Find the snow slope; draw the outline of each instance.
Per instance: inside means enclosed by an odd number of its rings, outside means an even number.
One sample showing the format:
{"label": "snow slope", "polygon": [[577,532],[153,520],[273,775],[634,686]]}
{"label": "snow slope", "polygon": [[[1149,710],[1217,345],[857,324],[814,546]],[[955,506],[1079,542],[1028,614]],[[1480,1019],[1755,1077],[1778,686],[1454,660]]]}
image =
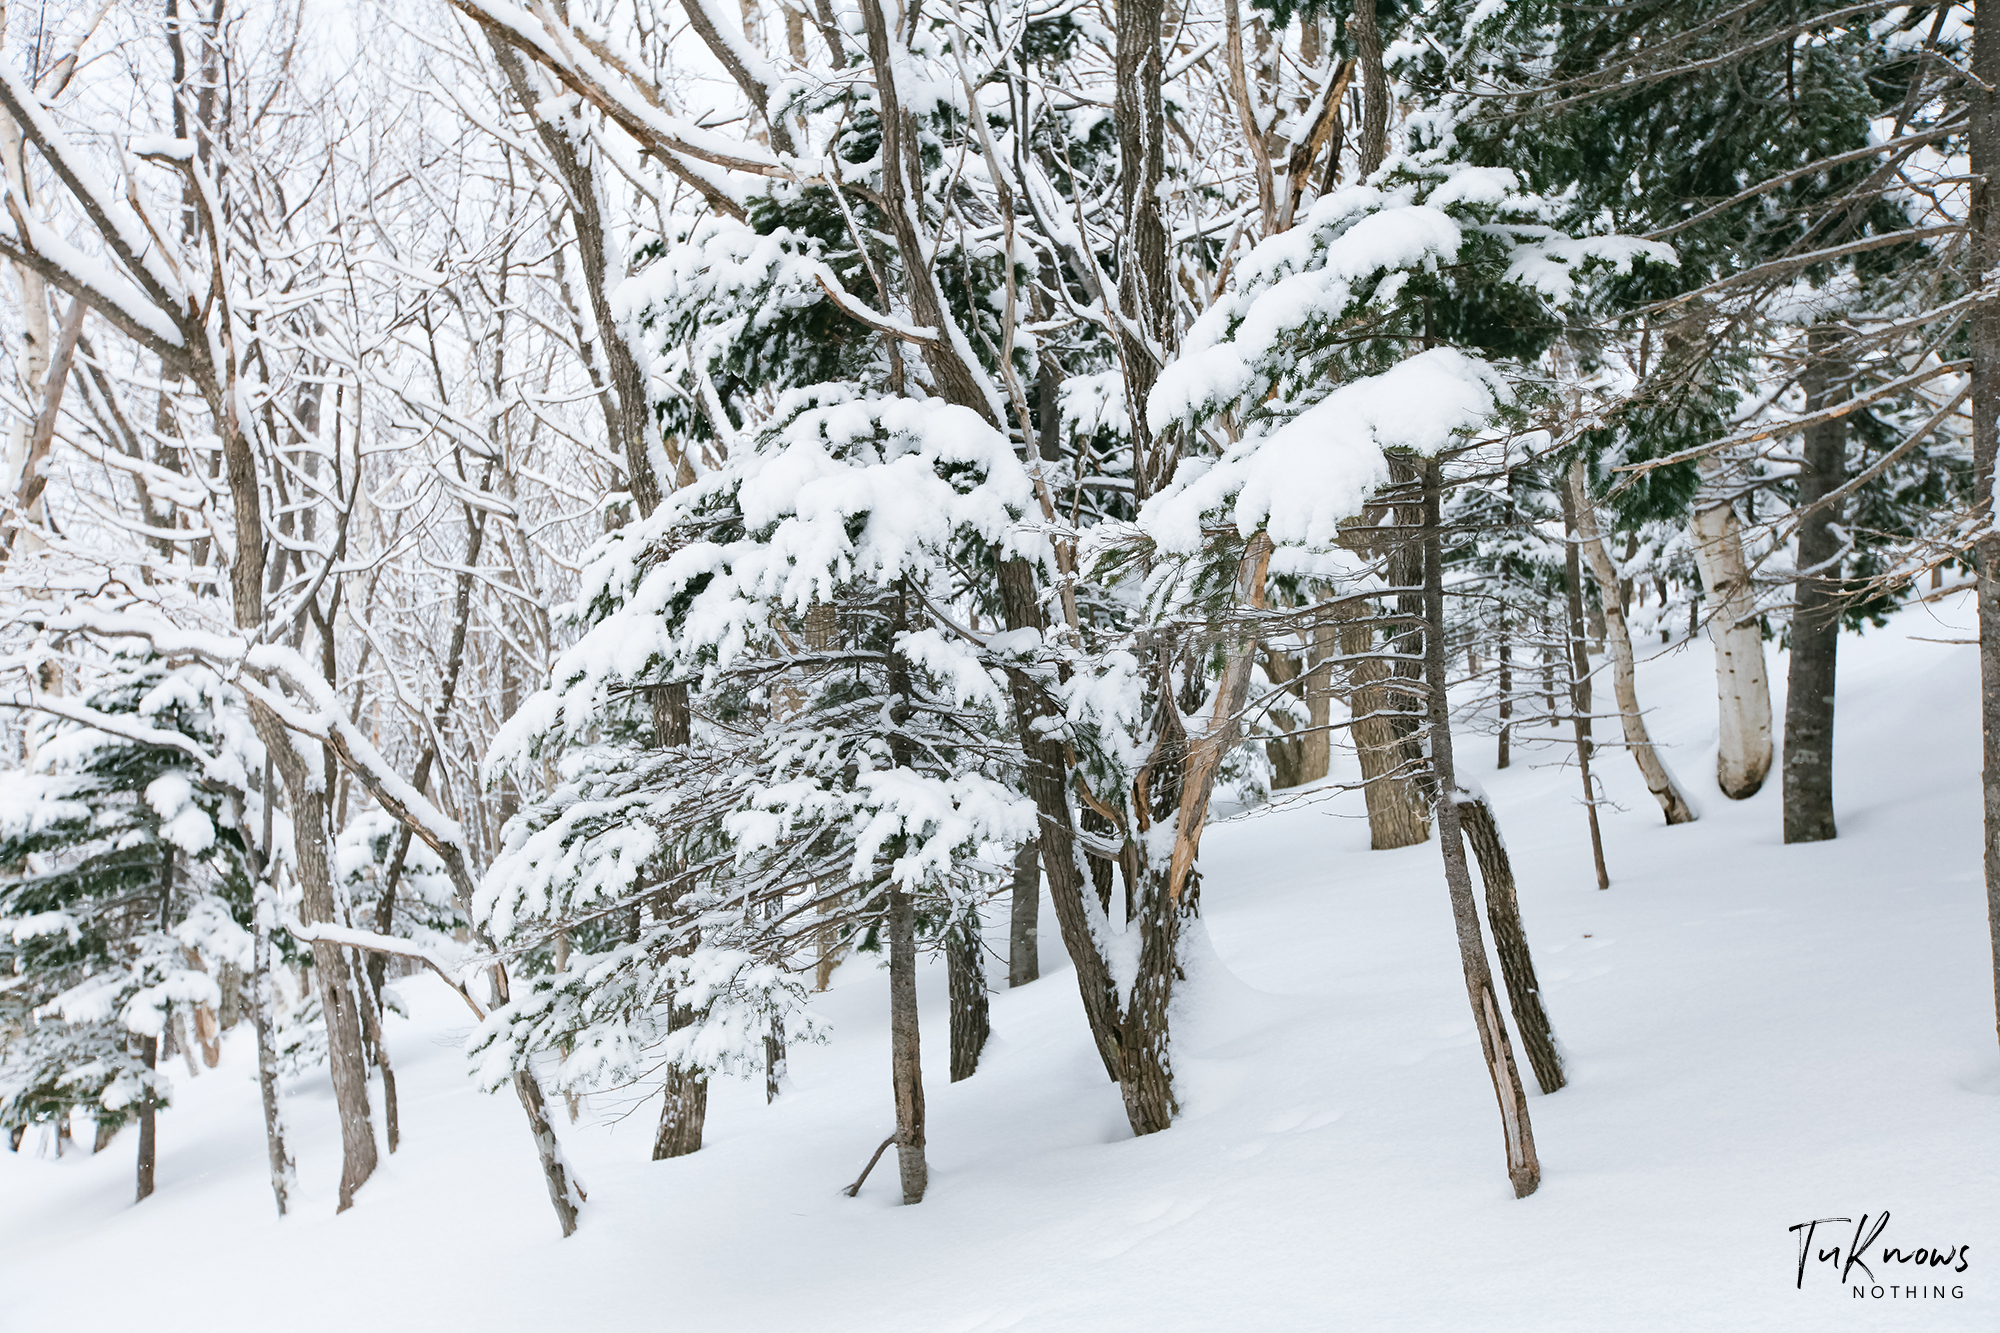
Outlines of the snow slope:
{"label": "snow slope", "polygon": [[[288,1098],[303,1195],[286,1222],[271,1216],[248,1025],[232,1034],[223,1068],[180,1086],[162,1121],[158,1195],[131,1206],[132,1132],[99,1157],[0,1156],[0,1331],[91,1324],[159,1329],[452,1329],[1287,1330],[1993,1329],[2000,1326],[2000,1080],[1979,862],[1975,650],[1918,639],[1968,637],[1969,605],[1843,639],[1837,770],[1840,841],[1781,847],[1777,783],[1743,804],[1714,791],[1712,668],[1705,644],[1665,653],[1642,667],[1641,694],[1705,818],[1667,830],[1626,756],[1607,754],[1609,893],[1595,890],[1574,772],[1534,757],[1496,774],[1490,738],[1463,736],[1460,763],[1487,786],[1510,842],[1530,936],[1573,1083],[1530,1104],[1545,1175],[1538,1195],[1512,1199],[1493,1096],[1476,1053],[1435,845],[1375,854],[1355,795],[1300,803],[1215,826],[1204,839],[1204,898],[1213,949],[1191,984],[1176,1049],[1186,1113],[1171,1132],[1134,1141],[1093,1053],[1047,908],[1040,983],[994,996],[995,1041],[974,1080],[947,1085],[943,967],[923,976],[932,1188],[921,1207],[896,1206],[892,1161],[852,1201],[838,1193],[891,1128],[884,974],[871,959],[846,964],[825,1000],[834,1043],[794,1052],[787,1094],[767,1109],[759,1081],[716,1086],[702,1153],[669,1163],[647,1161],[654,1106],[600,1104],[564,1136],[592,1194],[579,1235],[560,1241],[516,1105],[472,1091],[456,1048],[470,1016],[434,981],[401,983],[416,1017],[390,1029],[402,1093],[403,1142],[347,1215],[333,1216],[339,1140],[323,1075]],[[1885,1295],[1857,1299],[1830,1262],[1797,1274],[1796,1222],[1887,1211],[1893,1219],[1868,1255]],[[1965,1274],[1880,1266],[1880,1245],[1969,1247]],[[1960,1287],[1959,1298],[1888,1296],[1890,1278]],[[1822,1226],[1816,1246],[1844,1244],[1849,1226]]]}

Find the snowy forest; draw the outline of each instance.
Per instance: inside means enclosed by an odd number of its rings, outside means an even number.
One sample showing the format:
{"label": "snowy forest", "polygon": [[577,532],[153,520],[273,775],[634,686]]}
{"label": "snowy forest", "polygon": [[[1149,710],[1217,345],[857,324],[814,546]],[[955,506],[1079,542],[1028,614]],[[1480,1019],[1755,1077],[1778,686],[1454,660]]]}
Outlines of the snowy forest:
{"label": "snowy forest", "polygon": [[11,0],[0,7],[0,1132],[0,1327],[54,1327],[78,1312],[160,1328],[343,1327],[387,1317],[449,1328],[1263,1329],[1996,1327],[2000,1162],[2000,212],[2000,40],[1967,5],[1696,0]]}

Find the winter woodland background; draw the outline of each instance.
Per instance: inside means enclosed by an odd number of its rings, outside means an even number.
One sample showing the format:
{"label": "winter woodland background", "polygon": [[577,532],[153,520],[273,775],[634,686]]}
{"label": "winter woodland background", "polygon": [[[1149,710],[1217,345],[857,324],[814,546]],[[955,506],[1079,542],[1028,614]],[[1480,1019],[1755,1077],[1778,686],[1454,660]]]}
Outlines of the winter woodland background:
{"label": "winter woodland background", "polygon": [[[169,1328],[342,1327],[390,1316],[444,1327],[1219,1328],[1992,1327],[2000,1123],[2000,538],[1991,515],[2000,401],[2000,222],[1985,183],[2000,148],[2000,43],[1969,6],[1757,0],[1186,0],[17,0],[0,8],[5,463],[0,488],[0,1322],[45,1328],[75,1309]],[[1863,1256],[1899,1304],[1801,1251],[1795,1222],[1888,1211],[1903,1257]]]}

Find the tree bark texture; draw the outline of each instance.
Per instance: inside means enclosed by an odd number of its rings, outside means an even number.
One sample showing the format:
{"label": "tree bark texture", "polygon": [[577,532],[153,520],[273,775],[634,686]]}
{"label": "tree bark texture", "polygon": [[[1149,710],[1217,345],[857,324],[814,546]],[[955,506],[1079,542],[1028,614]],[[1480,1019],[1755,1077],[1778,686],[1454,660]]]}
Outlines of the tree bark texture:
{"label": "tree bark texture", "polygon": [[1011,895],[1009,942],[1009,988],[1027,984],[1039,978],[1038,939],[1041,884],[1038,840],[1031,839],[1016,850]]}
{"label": "tree bark texture", "polygon": [[1424,553],[1425,658],[1432,766],[1440,797],[1436,805],[1440,847],[1473,1019],[1501,1115],[1508,1173],[1518,1199],[1533,1193],[1539,1185],[1539,1167],[1528,1110],[1505,1023],[1496,1002],[1463,841],[1447,696],[1448,672],[1445,652],[1439,466],[1435,459],[1423,461],[1425,526]]}
{"label": "tree bark texture", "polygon": [[1554,1093],[1566,1084],[1566,1077],[1551,1021],[1546,1013],[1520,911],[1511,862],[1490,805],[1483,794],[1461,794],[1457,801],[1461,827],[1478,863],[1486,891],[1487,917],[1509,996],[1510,1008],[1520,1032],[1522,1044],[1544,1095]]}
{"label": "tree bark texture", "polygon": [[1390,665],[1374,655],[1378,650],[1373,620],[1364,603],[1350,602],[1336,608],[1340,621],[1340,651],[1349,661],[1351,731],[1362,775],[1373,850],[1387,850],[1420,844],[1430,837],[1429,815],[1415,773],[1407,766],[1404,742],[1394,726],[1391,692],[1381,684],[1392,676]]}
{"label": "tree bark texture", "polygon": [[[1996,1002],[1996,1031],[2000,1031],[2000,536],[1985,535],[1974,548],[1980,655],[1984,861]],[[1977,23],[1974,30],[1972,72],[1975,80],[1966,91],[1970,114],[1969,276],[1989,273],[2000,264],[2000,210],[1996,210],[1994,174],[2000,171],[2000,67],[2000,24]],[[1988,301],[1974,306],[1970,317],[1971,385],[1974,491],[1979,514],[1989,526],[1995,518],[1996,451],[2000,451],[2000,303]]]}
{"label": "tree bark texture", "polygon": [[[1837,835],[1833,795],[1833,750],[1840,606],[1841,513],[1837,505],[1810,509],[1844,482],[1846,469],[1846,422],[1839,417],[1803,431],[1804,461],[1796,503],[1808,511],[1799,524],[1782,766],[1783,840],[1786,844],[1834,839]],[[1836,330],[1817,326],[1808,332],[1808,362],[1802,377],[1809,414],[1835,402],[1833,351],[1840,336]]]}
{"label": "tree bark texture", "polygon": [[1375,0],[1356,0],[1351,18],[1351,31],[1363,77],[1363,108],[1358,147],[1360,180],[1364,182],[1379,168],[1386,157],[1390,97]]}
{"label": "tree bark texture", "polygon": [[1700,461],[1703,486],[1697,497],[1691,531],[1698,568],[1708,602],[1710,636],[1715,649],[1719,710],[1718,784],[1725,795],[1738,801],[1755,795],[1767,778],[1772,758],[1771,732],[1772,714],[1762,642],[1736,512],[1724,489],[1724,467],[1711,456]]}
{"label": "tree bark texture", "polygon": [[1579,459],[1570,465],[1569,482],[1581,553],[1588,562],[1599,592],[1605,626],[1604,638],[1613,669],[1613,682],[1626,744],[1669,825],[1694,822],[1696,814],[1668,770],[1650,738],[1636,692],[1636,659],[1624,610],[1619,599],[1617,574],[1602,535],[1590,491],[1585,464]]}
{"label": "tree bark texture", "polygon": [[1172,348],[1174,330],[1168,237],[1158,190],[1164,174],[1164,147],[1167,129],[1163,100],[1163,0],[1124,0],[1115,8],[1113,119],[1118,138],[1120,167],[1117,176],[1123,225],[1118,241],[1118,301],[1125,319],[1120,325],[1119,349],[1134,444],[1136,498],[1142,502],[1165,484],[1175,468],[1170,445],[1154,437],[1142,409]]}
{"label": "tree bark texture", "polygon": [[921,1203],[927,1188],[928,1175],[925,1151],[925,1116],[915,971],[914,905],[910,896],[892,881],[889,888],[889,920],[892,1085],[897,1119],[897,1151],[904,1204]]}
{"label": "tree bark texture", "polygon": [[967,913],[948,930],[945,941],[950,1005],[950,1081],[956,1082],[973,1076],[990,1032],[990,1014],[979,919],[976,911]]}

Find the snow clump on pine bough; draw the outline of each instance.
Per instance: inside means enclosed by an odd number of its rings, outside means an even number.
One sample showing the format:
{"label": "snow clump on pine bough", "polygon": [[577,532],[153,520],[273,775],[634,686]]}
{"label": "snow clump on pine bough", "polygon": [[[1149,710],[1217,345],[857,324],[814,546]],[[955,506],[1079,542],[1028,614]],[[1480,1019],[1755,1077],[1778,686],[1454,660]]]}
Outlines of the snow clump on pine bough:
{"label": "snow clump on pine bough", "polygon": [[1638,260],[1675,263],[1672,247],[1625,236],[1569,237],[1546,225],[1548,202],[1523,190],[1513,171],[1452,163],[1449,133],[1438,134],[1440,147],[1409,153],[1375,178],[1379,184],[1348,186],[1318,200],[1295,228],[1268,238],[1240,263],[1236,286],[1198,319],[1145,405],[1153,430],[1195,429],[1228,417],[1237,427],[1213,463],[1186,458],[1170,487],[1143,509],[1138,526],[1161,550],[1186,556],[1202,548],[1205,530],[1229,525],[1244,539],[1263,528],[1276,545],[1325,548],[1388,477],[1387,452],[1434,455],[1472,437],[1517,407],[1525,374],[1505,357],[1477,347],[1438,346],[1402,356],[1416,329],[1429,328],[1438,308],[1504,307],[1554,314],[1575,297],[1577,277],[1594,266],[1626,271]]}

